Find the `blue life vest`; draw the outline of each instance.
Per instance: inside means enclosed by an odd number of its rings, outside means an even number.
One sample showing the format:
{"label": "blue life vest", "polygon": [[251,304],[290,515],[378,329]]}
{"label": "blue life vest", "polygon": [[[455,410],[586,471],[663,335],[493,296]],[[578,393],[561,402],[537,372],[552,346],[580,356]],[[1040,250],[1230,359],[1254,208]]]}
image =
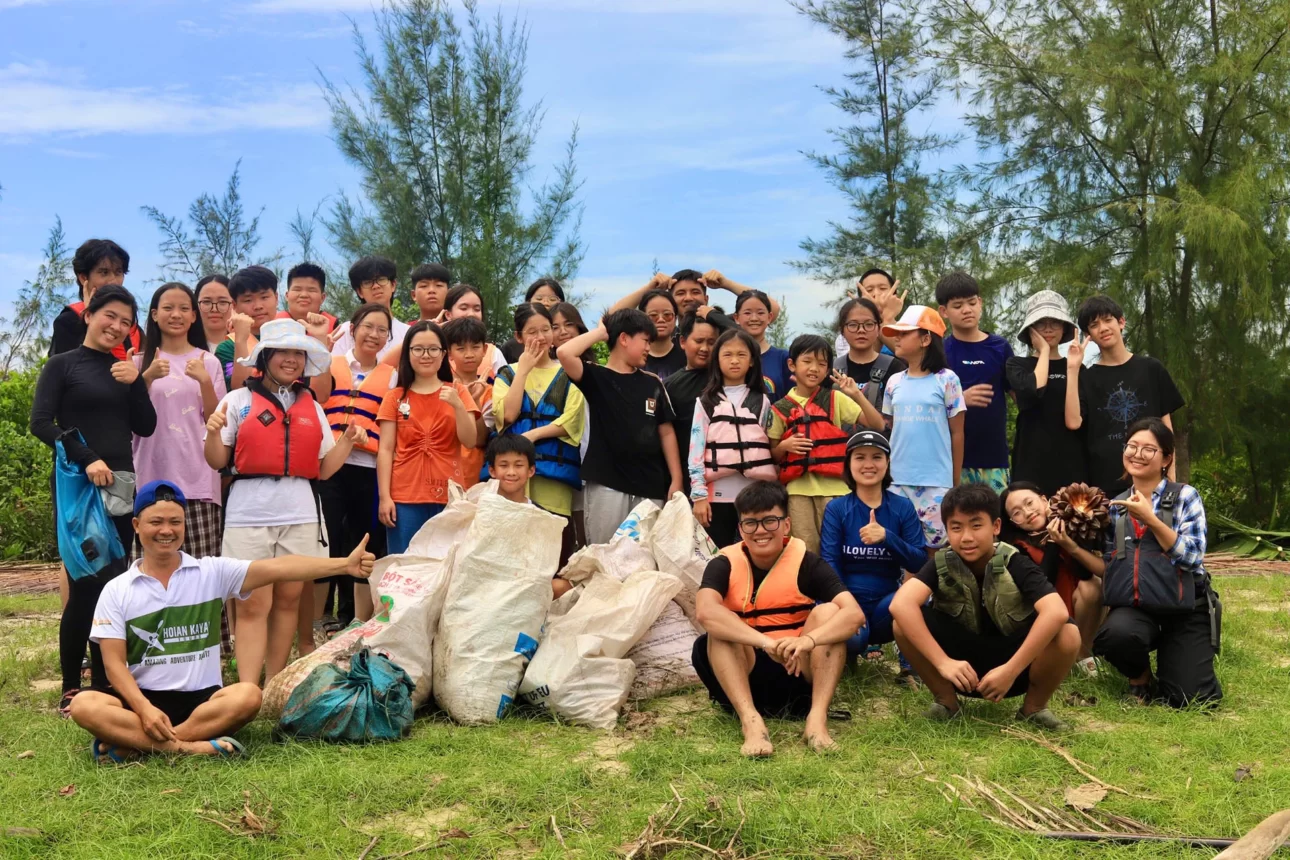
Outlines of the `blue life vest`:
{"label": "blue life vest", "polygon": [[[535,405],[528,392],[524,391],[520,414],[503,432],[518,434],[547,426],[563,414],[571,382],[564,370],[560,369]],[[583,488],[580,473],[580,449],[565,438],[548,438],[535,443],[536,454],[535,475],[567,484],[576,489]],[[513,365],[507,365],[497,372],[497,378],[506,382],[509,387],[514,384],[515,372]],[[488,467],[486,463],[481,473],[481,481],[489,478]]]}

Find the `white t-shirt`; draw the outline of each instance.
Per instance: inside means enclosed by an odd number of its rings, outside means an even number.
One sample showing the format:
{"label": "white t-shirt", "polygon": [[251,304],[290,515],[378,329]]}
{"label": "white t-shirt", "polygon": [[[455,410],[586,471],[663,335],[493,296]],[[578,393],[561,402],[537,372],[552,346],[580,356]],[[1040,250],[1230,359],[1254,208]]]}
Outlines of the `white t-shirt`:
{"label": "white t-shirt", "polygon": [[125,640],[129,672],[142,690],[193,691],[222,686],[220,659],[220,621],[225,601],[234,597],[247,598],[242,588],[250,562],[222,557],[196,558],[181,552],[179,568],[171,575],[168,586],[140,570],[140,560],[105,586],[95,608],[90,640],[99,643],[106,639]]}
{"label": "white t-shirt", "polygon": [[[354,339],[351,332],[351,325],[348,320],[338,325],[340,333],[331,350],[332,355],[344,356],[354,348]],[[410,325],[396,319],[392,323],[390,340],[378,353],[378,360],[385,357],[391,350],[401,346]]]}
{"label": "white t-shirt", "polygon": [[[318,523],[318,508],[308,479],[290,477],[274,478],[241,478],[232,483],[225,512],[225,528],[309,524]],[[227,423],[221,431],[221,439],[226,446],[235,447],[238,429],[251,410],[252,392],[244,387],[228,393],[222,402],[228,403]],[[315,401],[316,414],[323,433],[318,457],[321,461],[331,450],[335,443],[322,407]],[[290,409],[296,398],[295,390],[285,389],[276,393],[285,410]]]}
{"label": "white t-shirt", "polygon": [[[355,448],[346,459],[345,463],[366,468],[376,468],[376,454]],[[344,357],[349,366],[354,386],[360,385],[365,380],[367,373],[362,370],[351,349]],[[398,374],[396,369],[390,375],[389,386],[390,390],[397,385]],[[374,415],[379,404],[370,404],[370,410]]]}

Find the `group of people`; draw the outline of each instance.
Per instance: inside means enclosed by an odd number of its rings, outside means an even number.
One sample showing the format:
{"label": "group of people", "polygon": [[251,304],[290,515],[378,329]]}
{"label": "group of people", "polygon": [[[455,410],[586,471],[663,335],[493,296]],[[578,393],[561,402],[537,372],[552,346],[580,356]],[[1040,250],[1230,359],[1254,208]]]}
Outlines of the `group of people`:
{"label": "group of people", "polygon": [[[420,527],[445,508],[450,488],[495,479],[502,496],[564,517],[561,564],[582,545],[608,542],[637,503],[684,493],[721,554],[708,565],[699,594],[695,668],[715,699],[739,713],[749,755],[771,752],[761,714],[802,709],[811,745],[828,747],[827,711],[843,667],[896,641],[904,672],[934,693],[933,717],[957,715],[957,695],[1026,695],[1022,717],[1058,729],[1046,701],[1076,660],[1089,672],[1096,653],[1128,677],[1136,696],[1178,704],[1216,698],[1217,605],[1204,570],[1205,518],[1196,490],[1173,482],[1172,414],[1183,402],[1163,366],[1124,347],[1124,312],[1107,296],[1090,298],[1073,318],[1060,295],[1044,290],[1029,299],[1017,339],[1030,355],[1015,356],[1008,338],[980,330],[982,299],[975,279],[955,271],[936,284],[937,307],[906,305],[897,280],[878,268],[864,274],[838,314],[838,341],[802,334],[785,351],[766,339],[780,308],[773,299],[714,270],[657,274],[589,327],[553,278],[534,281],[513,313],[513,338],[490,344],[482,294],[438,264],[418,265],[408,277],[418,319],[394,318],[397,266],[385,257],[363,257],[347,273],[360,305],[347,321],[325,313],[326,273],[309,262],[288,271],[281,310],[277,275],[261,266],[157,288],[139,330],[135,297],[122,286],[130,258],[114,241],[90,239],[73,258],[82,298],[59,315],[32,409],[31,430],[127,505],[113,521],[129,556],[68,584],[60,637],[64,713],[96,732],[96,758],[151,747],[230,754],[237,745],[210,732],[230,733],[297,647],[307,654],[332,600],[336,626],[371,617],[370,559],[406,551]],[[1047,496],[1072,482],[1092,482],[1117,499],[1105,546],[1080,544],[1049,514]],[[1166,575],[1189,582],[1187,607],[1142,600],[1135,587],[1143,548]],[[217,697],[219,652],[231,641],[239,683]],[[1135,583],[1125,603],[1101,585],[1127,564]],[[1009,460],[1006,399],[1011,395],[1019,410]],[[81,670],[88,641],[93,696],[81,692]],[[717,289],[735,297],[731,316],[709,299]],[[556,576],[556,597],[571,586]]]}

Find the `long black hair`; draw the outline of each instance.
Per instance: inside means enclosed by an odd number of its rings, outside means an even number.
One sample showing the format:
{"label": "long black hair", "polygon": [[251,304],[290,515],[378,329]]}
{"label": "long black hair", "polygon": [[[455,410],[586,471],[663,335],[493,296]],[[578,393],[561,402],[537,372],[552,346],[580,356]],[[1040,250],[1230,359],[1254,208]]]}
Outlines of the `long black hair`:
{"label": "long black hair", "polygon": [[764,396],[768,394],[762,373],[761,356],[760,349],[755,340],[744,329],[736,328],[723,332],[717,340],[709,364],[709,372],[707,381],[700,395],[700,400],[707,412],[712,412],[722,397],[725,385],[719,359],[722,346],[738,339],[748,348],[750,355],[750,363],[744,381],[749,388],[750,393],[760,394]]}
{"label": "long black hair", "polygon": [[517,341],[519,340],[527,323],[535,316],[541,316],[553,325],[552,314],[545,306],[534,302],[527,302],[516,307],[514,314],[514,330]]}
{"label": "long black hair", "polygon": [[190,345],[199,350],[206,351],[208,347],[204,331],[200,324],[201,318],[197,310],[195,293],[186,285],[180,282],[169,282],[159,287],[153,294],[148,311],[144,339],[142,364],[140,370],[146,370],[151,365],[161,344],[162,338],[159,324],[153,317],[153,312],[157,310],[164,294],[174,290],[182,292],[188,297],[196,322],[187,329],[187,340]]}
{"label": "long black hair", "polygon": [[431,320],[421,320],[411,326],[405,336],[401,349],[398,372],[398,380],[401,391],[400,398],[405,398],[416,377],[411,363],[410,348],[412,341],[417,334],[428,331],[435,335],[443,351],[441,364],[437,375],[441,382],[452,384],[453,377],[447,354],[447,346],[441,328]]}
{"label": "long black hair", "polygon": [[487,309],[481,291],[472,285],[464,283],[459,283],[451,286],[445,297],[444,304],[444,309],[449,310],[467,293],[474,293],[480,301],[481,319],[487,326]]}
{"label": "long black hair", "polygon": [[[573,324],[580,334],[586,334],[589,330],[576,306],[566,301],[562,301],[548,310],[554,327],[554,315],[560,315],[568,322]],[[593,348],[589,348],[579,357],[585,362],[597,363],[598,359]],[[555,349],[553,337],[553,350]]]}

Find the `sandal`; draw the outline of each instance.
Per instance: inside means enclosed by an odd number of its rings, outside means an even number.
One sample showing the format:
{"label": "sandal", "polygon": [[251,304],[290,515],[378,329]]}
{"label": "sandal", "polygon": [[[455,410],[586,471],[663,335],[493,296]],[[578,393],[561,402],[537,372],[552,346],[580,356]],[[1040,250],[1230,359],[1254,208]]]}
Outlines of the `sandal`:
{"label": "sandal", "polygon": [[883,660],[883,650],[881,645],[869,645],[863,659],[869,662],[879,662]]}
{"label": "sandal", "polygon": [[[234,738],[229,736],[222,736],[217,738],[208,740],[219,756],[224,759],[229,759],[242,757],[246,755],[246,751],[244,746]],[[228,743],[233,749],[225,749],[220,743]]]}
{"label": "sandal", "polygon": [[78,688],[76,689],[70,689],[65,691],[62,696],[57,707],[57,711],[60,717],[64,719],[70,719],[70,711],[72,699],[82,690]]}
{"label": "sandal", "polygon": [[[105,765],[109,763],[116,764],[127,764],[138,756],[122,756],[120,748],[106,743],[97,738],[92,738],[90,748],[92,758],[96,764]],[[100,750],[100,746],[106,747]]]}

